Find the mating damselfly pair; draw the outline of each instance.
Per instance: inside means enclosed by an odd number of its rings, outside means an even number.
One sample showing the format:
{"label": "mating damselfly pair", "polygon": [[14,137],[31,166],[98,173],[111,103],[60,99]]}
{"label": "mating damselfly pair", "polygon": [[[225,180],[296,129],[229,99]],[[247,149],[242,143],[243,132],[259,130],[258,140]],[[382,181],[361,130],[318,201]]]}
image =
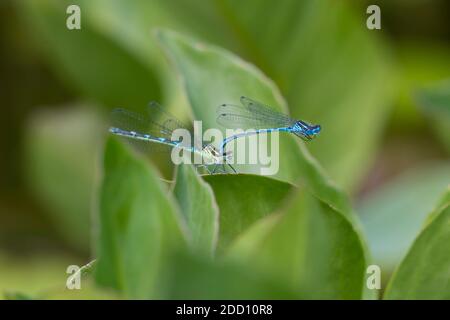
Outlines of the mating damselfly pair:
{"label": "mating damselfly pair", "polygon": [[206,144],[201,141],[190,143],[191,139],[185,140],[173,135],[177,129],[188,130],[186,125],[165,110],[157,103],[152,101],[149,105],[147,115],[143,116],[123,109],[115,109],[112,113],[112,127],[108,130],[113,134],[123,137],[140,149],[146,151],[178,149],[200,156],[201,164],[195,164],[197,168],[205,168],[208,173],[225,172],[226,166],[230,167],[235,174],[236,170],[229,162],[232,156],[231,152],[225,152],[226,145],[236,139],[257,134],[276,132],[285,132],[292,133],[307,141],[313,139],[321,130],[320,125],[313,125],[304,121],[293,119],[286,115],[274,110],[271,107],[243,96],[240,98],[241,105],[224,104],[218,107],[217,111],[218,115],[217,122],[226,128],[252,129],[224,138],[218,149],[211,144]]}

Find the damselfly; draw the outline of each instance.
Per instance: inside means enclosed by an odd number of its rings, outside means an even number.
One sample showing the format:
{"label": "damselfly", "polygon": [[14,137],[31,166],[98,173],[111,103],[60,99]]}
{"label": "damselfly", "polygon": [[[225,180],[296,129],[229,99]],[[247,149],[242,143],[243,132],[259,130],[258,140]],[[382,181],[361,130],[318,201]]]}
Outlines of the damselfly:
{"label": "damselfly", "polygon": [[263,104],[243,96],[240,99],[242,106],[228,104],[224,104],[218,107],[217,112],[218,113],[217,122],[223,126],[228,128],[255,129],[230,136],[224,139],[220,147],[221,154],[229,142],[233,140],[255,134],[275,132],[275,131],[292,133],[307,141],[312,140],[321,130],[321,125],[314,125],[301,120],[293,119],[286,115],[276,111],[269,106]]}
{"label": "damselfly", "polygon": [[[162,108],[157,102],[151,102],[148,107],[148,111],[146,116],[141,115],[124,109],[114,109],[111,114],[112,122],[112,126],[108,129],[112,133],[122,137],[139,149],[146,152],[161,151],[168,151],[174,148],[181,149],[190,153],[200,155],[201,159],[201,164],[195,164],[197,168],[203,167],[210,173],[208,166],[214,164],[216,168],[221,163],[224,171],[227,157],[231,157],[231,153],[221,153],[211,144],[203,144],[201,141],[196,148],[196,143],[192,143],[175,138],[173,134],[176,129],[183,129],[188,130],[184,124]],[[191,131],[189,136],[194,137]],[[234,168],[228,164],[232,169],[235,172]]]}

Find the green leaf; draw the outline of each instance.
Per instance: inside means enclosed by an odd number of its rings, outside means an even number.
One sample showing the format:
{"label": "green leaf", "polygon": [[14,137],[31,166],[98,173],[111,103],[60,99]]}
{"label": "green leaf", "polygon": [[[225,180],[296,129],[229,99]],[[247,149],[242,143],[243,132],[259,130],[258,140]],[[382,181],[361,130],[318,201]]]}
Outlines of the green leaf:
{"label": "green leaf", "polygon": [[193,167],[188,165],[180,165],[177,170],[176,177],[176,181],[173,192],[185,219],[186,219],[188,228],[191,234],[193,246],[205,253],[211,254],[214,253],[217,242],[219,225],[219,210],[215,201],[214,195],[211,187],[200,178]]}
{"label": "green leaf", "polygon": [[422,167],[414,168],[389,182],[363,200],[358,209],[361,214],[361,219],[375,263],[387,274],[393,271],[405,254],[424,223],[427,213],[431,212],[441,190],[447,186],[450,180],[450,166],[446,163],[428,163]]}
{"label": "green leaf", "polygon": [[297,294],[297,298],[308,299],[362,299],[365,282],[366,255],[363,244],[358,234],[348,219],[340,213],[311,195],[303,189],[294,192],[287,206],[277,214],[269,216],[259,222],[237,239],[228,252],[229,259],[236,261],[242,261],[253,270],[264,271],[277,278],[280,282],[290,286]]}
{"label": "green leaf", "polygon": [[102,126],[98,115],[86,108],[69,108],[58,111],[40,110],[31,117],[26,130],[25,139],[25,161],[28,184],[36,199],[45,209],[59,234],[75,248],[87,252],[90,247],[91,222],[90,217],[95,172],[96,154],[99,147]]}
{"label": "green leaf", "polygon": [[434,121],[432,127],[447,149],[447,151],[450,151],[450,78],[440,83],[431,87],[419,91],[417,95],[418,104],[423,108],[425,113]]}
{"label": "green leaf", "polygon": [[[421,232],[414,242],[412,246],[394,274],[386,290],[384,299],[450,299],[450,287],[449,283],[450,275],[450,257],[449,253],[450,233],[450,204],[448,200],[444,205],[438,206],[432,214],[434,217]],[[444,198],[449,199],[450,194],[449,190]]]}
{"label": "green leaf", "polygon": [[240,234],[260,219],[274,211],[293,187],[288,183],[262,176],[238,174],[239,175],[216,175],[204,176],[205,181],[210,184],[214,192],[217,203],[220,209],[220,225],[219,248],[225,248]]}
{"label": "green leaf", "polygon": [[271,278],[258,273],[251,269],[247,269],[237,264],[226,261],[215,261],[204,259],[184,253],[175,255],[167,271],[171,276],[166,278],[167,282],[163,285],[166,292],[165,299],[234,299],[294,299],[295,295],[293,291]]}
{"label": "green leaf", "polygon": [[170,197],[165,191],[154,170],[142,160],[135,157],[121,144],[113,136],[107,140],[104,159],[104,175],[100,192],[100,232],[97,247],[98,263],[95,269],[96,280],[100,284],[118,289],[130,298],[154,298],[158,296],[159,292],[158,286],[159,274],[164,267],[166,259],[171,251],[184,245],[184,238],[179,219],[178,213]]}
{"label": "green leaf", "polygon": [[[100,19],[90,14],[89,6],[86,1],[74,1],[44,0],[42,1],[21,1],[18,6],[19,10],[39,40],[38,44],[45,43],[44,52],[48,54],[50,63],[54,65],[56,71],[64,78],[70,81],[83,95],[109,106],[120,106],[136,109],[145,106],[150,98],[159,99],[161,90],[160,83],[156,78],[155,67],[132,50],[123,45],[118,34],[114,35],[105,33],[101,26],[95,21]],[[69,30],[66,26],[66,20],[69,16],[66,12],[66,8],[73,4],[79,5],[81,10],[81,30]],[[97,14],[101,15],[104,10],[97,10]]]}
{"label": "green leaf", "polygon": [[[212,128],[217,128],[216,119],[216,108],[225,102],[232,103],[237,103],[241,95],[246,95],[265,102],[282,110],[287,108],[276,86],[256,68],[228,52],[216,47],[200,43],[188,38],[169,31],[159,31],[158,36],[162,44],[174,61],[177,68],[182,77],[195,119],[203,120],[203,129]],[[287,134],[280,136],[279,171],[274,177],[280,180],[307,186],[316,196],[346,213],[350,211],[349,200],[326,176],[316,161],[312,158],[300,140]],[[259,165],[247,165],[239,172],[248,173],[259,172]]]}

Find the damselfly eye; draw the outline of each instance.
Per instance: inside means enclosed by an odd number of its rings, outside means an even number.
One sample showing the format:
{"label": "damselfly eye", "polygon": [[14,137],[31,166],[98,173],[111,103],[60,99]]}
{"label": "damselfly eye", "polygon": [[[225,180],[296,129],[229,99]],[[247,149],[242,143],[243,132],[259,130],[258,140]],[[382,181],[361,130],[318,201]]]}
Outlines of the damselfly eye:
{"label": "damselfly eye", "polygon": [[315,126],[311,126],[310,130],[309,130],[312,135],[314,135],[318,134],[321,130],[321,126],[319,125],[313,125]]}

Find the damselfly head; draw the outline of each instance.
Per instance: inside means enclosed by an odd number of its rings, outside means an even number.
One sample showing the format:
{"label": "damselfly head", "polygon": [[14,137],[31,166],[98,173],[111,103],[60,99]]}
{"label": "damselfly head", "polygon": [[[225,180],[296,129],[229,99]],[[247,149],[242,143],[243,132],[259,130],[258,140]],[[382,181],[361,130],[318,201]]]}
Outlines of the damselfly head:
{"label": "damselfly head", "polygon": [[314,136],[320,133],[321,129],[321,126],[319,125],[311,125],[306,132],[307,135]]}
{"label": "damselfly head", "polygon": [[319,125],[313,125],[303,121],[297,121],[294,126],[293,129],[293,133],[295,134],[304,140],[307,141],[314,139],[320,132],[321,130],[321,126]]}

